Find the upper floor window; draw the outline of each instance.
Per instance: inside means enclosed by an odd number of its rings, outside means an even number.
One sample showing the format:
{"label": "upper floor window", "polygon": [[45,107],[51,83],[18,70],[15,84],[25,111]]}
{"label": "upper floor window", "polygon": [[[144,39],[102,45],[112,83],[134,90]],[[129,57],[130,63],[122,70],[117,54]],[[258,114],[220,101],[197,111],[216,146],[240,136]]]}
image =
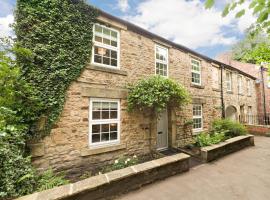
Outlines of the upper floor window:
{"label": "upper floor window", "polygon": [[201,65],[200,61],[196,60],[192,58],[191,60],[192,74],[192,83],[197,85],[201,85]]}
{"label": "upper floor window", "polygon": [[93,44],[92,63],[102,66],[110,67],[115,68],[119,68],[119,32],[113,29],[105,27],[105,26],[97,24],[96,25],[95,23],[93,33],[94,31]]}
{"label": "upper floor window", "polygon": [[214,66],[212,68],[212,87],[215,89],[220,89],[220,80],[219,82],[220,77],[219,72],[219,68],[218,68]]}
{"label": "upper floor window", "polygon": [[203,120],[202,109],[202,105],[200,104],[194,104],[193,107],[193,131],[201,131],[203,127]]}
{"label": "upper floor window", "polygon": [[227,91],[232,91],[232,72],[226,72],[226,81]]}
{"label": "upper floor window", "polygon": [[251,96],[251,82],[248,78],[247,80],[247,92],[248,96]]}
{"label": "upper floor window", "polygon": [[167,78],[168,74],[168,49],[160,46],[156,45],[155,50],[156,54],[155,59],[156,69],[156,73],[157,75],[166,76]]}
{"label": "upper floor window", "polygon": [[90,99],[90,118],[89,133],[90,145],[94,146],[107,145],[105,144],[119,143],[120,139],[119,137],[120,135],[120,129],[119,131],[120,123],[120,101],[118,100],[104,99]]}
{"label": "upper floor window", "polygon": [[238,78],[238,93],[241,94],[243,93],[242,86],[242,76],[239,75]]}
{"label": "upper floor window", "polygon": [[270,76],[268,76],[267,81],[267,85],[270,89]]}

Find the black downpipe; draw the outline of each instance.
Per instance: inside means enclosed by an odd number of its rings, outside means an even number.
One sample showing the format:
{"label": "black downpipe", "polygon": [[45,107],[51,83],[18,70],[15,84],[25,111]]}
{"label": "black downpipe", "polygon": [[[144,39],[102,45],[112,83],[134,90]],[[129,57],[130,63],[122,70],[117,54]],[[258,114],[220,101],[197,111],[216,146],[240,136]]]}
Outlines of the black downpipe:
{"label": "black downpipe", "polygon": [[223,82],[223,71],[224,67],[222,66],[221,66],[221,99],[222,113],[222,117],[224,120],[225,116],[225,112],[224,97]]}
{"label": "black downpipe", "polygon": [[264,73],[264,69],[261,65],[261,75],[262,87],[263,101],[264,115],[264,123],[266,123],[267,119],[266,120],[267,115],[266,106],[265,87],[264,78],[263,71]]}

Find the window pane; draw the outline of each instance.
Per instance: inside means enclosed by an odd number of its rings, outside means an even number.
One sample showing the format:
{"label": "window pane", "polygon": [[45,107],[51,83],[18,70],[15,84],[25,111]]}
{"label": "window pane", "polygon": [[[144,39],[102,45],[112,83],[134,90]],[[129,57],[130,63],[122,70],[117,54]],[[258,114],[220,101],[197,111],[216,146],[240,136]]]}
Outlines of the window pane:
{"label": "window pane", "polygon": [[92,119],[94,120],[101,119],[100,112],[101,111],[93,111],[92,114]]}
{"label": "window pane", "polygon": [[110,106],[110,103],[108,102],[102,102],[102,110],[109,110]]}
{"label": "window pane", "polygon": [[104,57],[103,60],[103,64],[110,65],[110,59],[106,57]]}
{"label": "window pane", "polygon": [[118,131],[117,130],[117,123],[114,123],[110,124],[110,132]]}
{"label": "window pane", "polygon": [[111,65],[113,66],[117,66],[117,60],[113,59],[111,61]]}
{"label": "window pane", "polygon": [[111,102],[110,105],[110,109],[113,110],[117,110],[118,108],[118,103],[116,102]]}
{"label": "window pane", "polygon": [[102,63],[102,57],[100,56],[95,55],[94,58],[94,62],[98,63]]}
{"label": "window pane", "polygon": [[100,125],[99,124],[97,125],[92,125],[92,133],[100,133]]}
{"label": "window pane", "polygon": [[101,137],[101,141],[109,141],[110,140],[109,135],[109,133],[102,133]]}
{"label": "window pane", "polygon": [[113,31],[111,31],[111,34],[112,38],[113,38],[117,39],[117,32]]}
{"label": "window pane", "polygon": [[105,133],[103,132],[109,132],[109,124],[101,124],[101,132]]}
{"label": "window pane", "polygon": [[117,112],[118,111],[111,111],[110,114],[110,119],[117,119],[117,115],[118,117]]}
{"label": "window pane", "polygon": [[107,45],[110,45],[110,40],[106,38],[103,38],[103,43]]}
{"label": "window pane", "polygon": [[117,132],[111,132],[110,135],[110,140],[117,140]]}
{"label": "window pane", "polygon": [[115,51],[111,51],[111,58],[117,59],[117,52]]}
{"label": "window pane", "polygon": [[92,143],[100,142],[100,134],[93,134],[92,137]]}
{"label": "window pane", "polygon": [[117,41],[111,41],[111,45],[115,47],[117,47]]}
{"label": "window pane", "polygon": [[100,33],[102,33],[102,27],[98,25],[95,25],[95,32]]}
{"label": "window pane", "polygon": [[110,36],[110,30],[106,28],[103,28],[103,34],[109,36]]}
{"label": "window pane", "polygon": [[102,44],[102,38],[98,36],[95,36],[95,41],[97,42],[101,42]]}
{"label": "window pane", "polygon": [[109,111],[102,111],[102,119],[109,119]]}
{"label": "window pane", "polygon": [[95,111],[101,110],[101,103],[99,102],[93,102],[92,106],[93,105],[92,107],[94,112]]}

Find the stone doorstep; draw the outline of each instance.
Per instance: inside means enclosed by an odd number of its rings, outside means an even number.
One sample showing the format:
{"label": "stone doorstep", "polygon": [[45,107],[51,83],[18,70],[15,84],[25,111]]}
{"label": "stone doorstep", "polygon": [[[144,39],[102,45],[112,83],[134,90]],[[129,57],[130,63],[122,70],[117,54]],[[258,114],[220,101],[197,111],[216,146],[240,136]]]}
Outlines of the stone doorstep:
{"label": "stone doorstep", "polygon": [[20,200],[60,200],[77,194],[83,192],[97,189],[99,187],[109,183],[115,181],[129,177],[134,175],[137,173],[141,173],[158,167],[167,165],[171,163],[178,162],[182,160],[183,161],[190,158],[188,154],[180,153],[175,155],[162,158],[147,162],[111,172],[92,177],[86,179],[72,184],[68,184],[40,192],[21,197],[16,200]]}

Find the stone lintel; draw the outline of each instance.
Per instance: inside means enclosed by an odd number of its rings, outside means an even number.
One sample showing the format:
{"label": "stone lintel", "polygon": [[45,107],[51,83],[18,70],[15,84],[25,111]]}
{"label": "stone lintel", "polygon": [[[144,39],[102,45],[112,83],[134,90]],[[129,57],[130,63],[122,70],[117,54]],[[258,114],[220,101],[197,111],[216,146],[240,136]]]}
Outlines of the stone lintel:
{"label": "stone lintel", "polygon": [[124,30],[127,30],[127,26],[126,26],[122,24],[107,18],[104,16],[101,15],[97,17],[97,21],[99,21],[106,24],[106,25],[115,27],[116,28]]}
{"label": "stone lintel", "polygon": [[195,104],[205,104],[206,103],[206,99],[202,98],[199,98],[195,97],[197,98],[192,98],[192,103]]}
{"label": "stone lintel", "polygon": [[83,87],[82,90],[82,96],[90,97],[107,98],[124,99],[128,98],[127,97],[128,91],[124,89],[113,89],[99,88]]}
{"label": "stone lintel", "polygon": [[119,150],[126,149],[126,144],[119,144],[121,145],[116,145],[99,148],[93,149],[86,148],[88,149],[82,149],[81,151],[81,155],[82,157],[94,155],[105,153],[113,151],[117,151]]}

